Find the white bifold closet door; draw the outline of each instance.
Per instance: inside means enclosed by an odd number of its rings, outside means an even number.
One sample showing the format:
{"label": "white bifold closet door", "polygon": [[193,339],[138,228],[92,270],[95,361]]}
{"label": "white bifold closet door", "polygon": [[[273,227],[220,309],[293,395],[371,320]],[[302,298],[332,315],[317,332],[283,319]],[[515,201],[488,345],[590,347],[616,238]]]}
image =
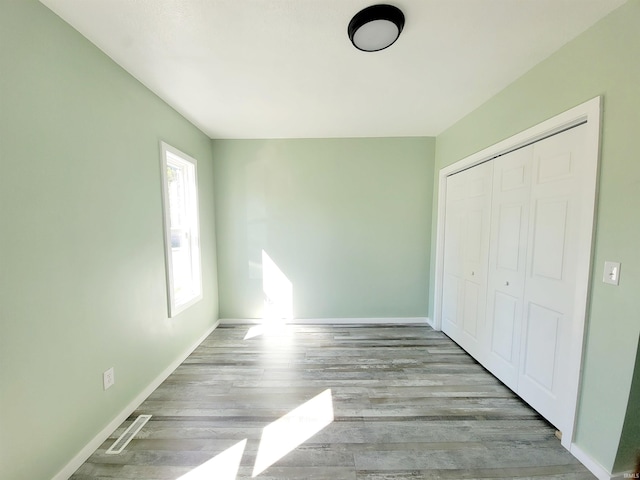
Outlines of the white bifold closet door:
{"label": "white bifold closet door", "polygon": [[583,177],[580,159],[584,152],[586,126],[582,125],[539,141],[447,178],[442,330],[559,429],[563,430],[572,419],[566,407],[572,403],[567,397],[570,372],[569,364],[574,304],[576,300],[577,243],[581,218]]}
{"label": "white bifold closet door", "polygon": [[446,213],[445,228],[444,268],[442,320],[443,330],[469,353],[477,358],[481,353],[482,336],[485,326],[487,275],[487,253],[489,246],[489,227],[491,204],[491,187],[493,166],[490,161],[451,176],[447,181]]}
{"label": "white bifold closet door", "polygon": [[582,125],[536,143],[534,148],[527,257],[527,276],[524,297],[520,368],[517,393],[560,430],[566,429],[568,407],[572,402],[567,398],[571,372],[569,360],[572,356],[570,350],[575,343],[572,335],[576,299],[577,245],[579,241],[580,223],[583,217],[582,210],[587,207],[581,202],[585,177],[584,159],[586,126]]}
{"label": "white bifold closet door", "polygon": [[494,159],[494,178],[492,194],[492,208],[488,276],[487,329],[485,365],[492,373],[513,390],[517,391],[519,369],[521,330],[525,285],[533,152],[533,144]]}

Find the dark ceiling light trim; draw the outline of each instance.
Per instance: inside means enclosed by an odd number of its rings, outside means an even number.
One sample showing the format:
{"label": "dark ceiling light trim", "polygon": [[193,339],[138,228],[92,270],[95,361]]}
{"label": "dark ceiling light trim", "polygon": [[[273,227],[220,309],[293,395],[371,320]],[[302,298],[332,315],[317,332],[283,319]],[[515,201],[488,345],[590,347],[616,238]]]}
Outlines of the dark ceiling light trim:
{"label": "dark ceiling light trim", "polygon": [[386,4],[376,4],[368,7],[360,11],[353,17],[348,26],[348,36],[354,46],[361,51],[372,52],[379,51],[389,47],[396,41],[403,29],[405,21],[405,17],[401,10],[394,6]]}

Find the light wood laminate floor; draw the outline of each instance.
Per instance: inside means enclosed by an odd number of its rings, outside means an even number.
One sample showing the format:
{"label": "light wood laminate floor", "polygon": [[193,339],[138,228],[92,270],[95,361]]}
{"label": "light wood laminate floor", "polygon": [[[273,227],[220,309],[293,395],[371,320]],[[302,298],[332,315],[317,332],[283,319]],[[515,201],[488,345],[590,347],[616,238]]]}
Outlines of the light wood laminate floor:
{"label": "light wood laminate floor", "polygon": [[[263,480],[303,480],[525,479],[583,480],[596,478],[560,445],[551,426],[443,334],[424,326],[291,326],[260,332],[253,328],[253,338],[245,338],[251,326],[219,326],[172,375],[112,435],[71,478],[75,480],[153,479],[226,480],[224,462],[237,471],[237,478],[252,478],[256,464],[273,464],[254,477]],[[118,456],[104,453],[139,413],[154,415],[129,445]],[[288,454],[271,458],[262,450],[286,450],[306,433],[287,433],[287,428],[312,427],[332,412],[326,408],[333,409],[333,420]],[[295,416],[305,404],[313,410]]]}

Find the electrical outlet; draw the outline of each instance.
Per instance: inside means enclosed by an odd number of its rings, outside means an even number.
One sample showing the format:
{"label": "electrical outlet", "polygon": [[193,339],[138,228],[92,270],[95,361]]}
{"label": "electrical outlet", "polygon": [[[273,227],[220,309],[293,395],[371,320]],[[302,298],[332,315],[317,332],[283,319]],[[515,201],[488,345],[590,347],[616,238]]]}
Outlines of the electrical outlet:
{"label": "electrical outlet", "polygon": [[113,386],[115,382],[114,371],[113,366],[103,373],[103,386],[104,390],[106,390],[112,386]]}

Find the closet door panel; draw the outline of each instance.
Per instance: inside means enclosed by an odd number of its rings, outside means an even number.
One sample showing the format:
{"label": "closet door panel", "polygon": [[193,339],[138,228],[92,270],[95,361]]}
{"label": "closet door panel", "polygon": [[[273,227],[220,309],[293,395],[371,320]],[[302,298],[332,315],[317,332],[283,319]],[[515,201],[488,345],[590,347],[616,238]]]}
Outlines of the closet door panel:
{"label": "closet door panel", "polygon": [[[482,301],[481,296],[487,283],[484,274],[486,259],[486,243],[483,238],[488,223],[486,219],[487,215],[486,208],[482,201],[484,193],[482,189],[482,179],[474,178],[470,187],[470,196],[467,202],[463,236],[464,248],[464,279],[463,306],[464,315],[463,322],[463,334],[467,337],[466,342],[478,342],[478,323],[483,316],[481,306]],[[479,198],[479,205],[472,202]]]}
{"label": "closet door panel", "polygon": [[443,331],[459,344],[461,336],[463,306],[462,301],[464,289],[463,284],[463,229],[465,217],[465,184],[466,180],[463,175],[454,175],[447,179],[446,205],[445,216],[445,242],[444,253],[442,325]]}
{"label": "closet door panel", "polygon": [[518,394],[561,431],[568,428],[571,415],[567,413],[566,406],[571,404],[566,387],[569,383],[569,365],[573,311],[576,292],[577,259],[575,246],[578,242],[583,169],[581,159],[585,143],[584,134],[586,127],[582,125],[534,144],[533,179],[531,193],[531,225],[529,236],[526,285],[524,299],[525,306],[521,347],[522,352],[518,388]]}
{"label": "closet door panel", "polygon": [[442,313],[443,325],[446,333],[451,331],[459,327],[458,322],[458,302],[459,298],[461,298],[462,286],[460,277],[452,274],[447,274],[444,279],[443,286],[443,304]]}
{"label": "closet door panel", "polygon": [[489,229],[493,167],[491,161],[450,176],[447,180],[447,188],[445,216],[445,236],[443,280],[443,308],[442,319],[443,331],[472,355],[479,359],[482,354],[480,347],[486,313],[486,282],[489,241]]}
{"label": "closet door panel", "polygon": [[485,324],[486,314],[487,272],[489,252],[491,209],[491,200],[493,180],[493,162],[487,162],[467,170],[465,209],[466,213],[464,235],[464,262],[463,266],[464,284],[463,303],[464,307],[461,346],[482,363],[486,352],[485,346],[487,333]]}
{"label": "closet door panel", "polygon": [[487,337],[485,365],[489,370],[513,390],[517,390],[519,364],[521,341],[521,329],[526,266],[527,238],[529,219],[529,205],[533,152],[533,147],[528,146],[505,155],[494,160],[494,176],[492,200],[491,234],[488,273],[488,298],[486,323]]}
{"label": "closet door panel", "polygon": [[562,281],[565,251],[566,235],[568,226],[567,218],[569,198],[549,198],[537,199],[535,206],[535,218],[534,222],[535,228],[533,239],[534,248],[532,262],[532,274],[536,277]]}
{"label": "closet door panel", "polygon": [[554,311],[534,303],[529,303],[527,329],[525,337],[525,348],[523,374],[527,380],[534,382],[550,396],[555,396],[553,391],[555,370],[558,353],[558,329],[563,320],[563,315],[559,312]]}
{"label": "closet door panel", "polygon": [[463,297],[464,308],[463,331],[466,336],[471,337],[475,342],[477,340],[479,297],[481,287],[477,282],[465,281]]}
{"label": "closet door panel", "polygon": [[517,272],[521,264],[521,241],[524,240],[521,234],[523,222],[525,219],[524,203],[513,203],[505,205],[499,205],[499,209],[495,235],[497,237],[496,254],[497,255],[495,268],[499,270]]}
{"label": "closet door panel", "polygon": [[509,365],[513,365],[514,360],[518,352],[514,349],[519,349],[519,338],[515,335],[519,330],[519,323],[520,319],[518,315],[521,302],[520,298],[505,294],[497,290],[493,295],[494,300],[493,309],[491,341],[490,350],[493,355],[497,355],[501,360]]}

